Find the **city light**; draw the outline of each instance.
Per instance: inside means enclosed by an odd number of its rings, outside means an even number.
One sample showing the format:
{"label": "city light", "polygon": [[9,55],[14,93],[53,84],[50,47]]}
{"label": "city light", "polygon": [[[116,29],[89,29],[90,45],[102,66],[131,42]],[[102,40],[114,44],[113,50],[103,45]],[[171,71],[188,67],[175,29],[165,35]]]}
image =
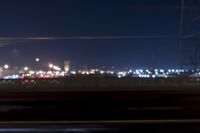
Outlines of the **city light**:
{"label": "city light", "polygon": [[76,71],[71,71],[71,74],[76,75]]}
{"label": "city light", "polygon": [[5,64],[4,67],[4,69],[9,69],[9,65],[7,64]]}
{"label": "city light", "polygon": [[53,64],[49,64],[49,68],[53,68],[54,65]]}
{"label": "city light", "polygon": [[35,61],[38,62],[41,60],[38,58],[36,58]]}
{"label": "city light", "polygon": [[30,69],[28,67],[24,67],[24,71],[28,71]]}
{"label": "city light", "polygon": [[105,72],[104,71],[100,71],[100,74],[104,74]]}
{"label": "city light", "polygon": [[167,69],[169,70],[163,69],[158,69],[158,68],[153,70],[151,69],[131,69],[123,70],[125,69],[120,70],[110,69],[112,70],[107,70],[95,68],[91,69],[83,69],[75,70],[67,72],[63,70],[57,65],[50,63],[47,66],[46,70],[44,69],[36,70],[32,70],[27,66],[23,67],[23,69],[18,71],[18,72],[11,68],[10,67],[8,64],[6,64],[1,68],[4,68],[0,71],[7,73],[8,74],[2,77],[0,77],[6,79],[35,78],[56,78],[61,77],[66,78],[72,76],[78,76],[82,75],[84,76],[88,75],[89,76],[96,75],[104,77],[106,76],[110,76],[118,78],[127,78],[125,77],[132,78],[143,78],[147,79],[162,78],[172,78],[180,76],[185,73],[190,77],[200,77],[200,70],[193,70],[173,69]]}
{"label": "city light", "polygon": [[20,76],[18,75],[9,75],[7,76],[6,76],[2,79],[20,79]]}
{"label": "city light", "polygon": [[49,66],[49,68],[55,71],[61,71],[61,68],[58,66],[50,63],[48,66]]}
{"label": "city light", "polygon": [[34,73],[35,75],[35,71],[29,71],[29,73],[33,75]]}

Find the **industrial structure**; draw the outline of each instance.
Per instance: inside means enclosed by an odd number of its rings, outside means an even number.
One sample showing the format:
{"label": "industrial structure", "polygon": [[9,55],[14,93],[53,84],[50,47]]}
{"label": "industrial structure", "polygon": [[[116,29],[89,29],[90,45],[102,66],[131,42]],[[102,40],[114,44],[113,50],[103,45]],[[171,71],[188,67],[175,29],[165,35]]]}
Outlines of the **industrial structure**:
{"label": "industrial structure", "polygon": [[65,73],[68,73],[70,69],[70,61],[68,60],[69,61],[64,61],[64,69]]}
{"label": "industrial structure", "polygon": [[200,65],[200,31],[200,0],[182,0],[181,11],[181,15],[180,34],[180,64],[182,68],[193,69],[198,69]]}

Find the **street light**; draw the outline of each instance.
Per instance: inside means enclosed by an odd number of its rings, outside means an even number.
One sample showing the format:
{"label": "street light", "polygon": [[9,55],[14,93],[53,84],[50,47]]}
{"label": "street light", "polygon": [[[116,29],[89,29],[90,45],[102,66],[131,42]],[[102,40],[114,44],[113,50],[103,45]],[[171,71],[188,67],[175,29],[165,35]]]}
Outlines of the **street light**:
{"label": "street light", "polygon": [[38,62],[41,60],[38,58],[36,58],[35,61]]}

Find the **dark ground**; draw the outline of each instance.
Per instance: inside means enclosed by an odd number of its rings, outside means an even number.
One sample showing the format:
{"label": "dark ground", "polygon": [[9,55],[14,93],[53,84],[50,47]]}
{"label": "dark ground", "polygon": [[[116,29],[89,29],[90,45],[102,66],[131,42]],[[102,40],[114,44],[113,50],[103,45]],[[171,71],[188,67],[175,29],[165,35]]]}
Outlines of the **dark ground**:
{"label": "dark ground", "polygon": [[148,89],[139,91],[111,91],[69,92],[1,92],[0,95],[0,132],[4,132],[7,131],[12,132],[16,131],[21,132],[76,132],[149,132],[161,132],[166,133],[170,132],[175,133],[196,132],[200,132],[200,90],[194,89],[185,91],[174,88],[167,92],[167,88],[161,88],[157,90],[149,87]]}

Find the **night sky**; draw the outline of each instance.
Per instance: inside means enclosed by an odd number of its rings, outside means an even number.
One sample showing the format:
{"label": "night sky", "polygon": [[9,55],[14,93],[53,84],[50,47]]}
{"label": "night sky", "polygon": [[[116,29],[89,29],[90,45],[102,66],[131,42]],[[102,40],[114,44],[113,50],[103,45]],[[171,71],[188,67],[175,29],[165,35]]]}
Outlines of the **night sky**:
{"label": "night sky", "polygon": [[[34,67],[36,65],[34,59],[39,56],[40,60],[40,65],[43,66],[49,62],[56,63],[62,65],[65,60],[70,60],[73,68],[80,68],[85,66],[92,67],[100,67],[104,66],[108,68],[115,65],[118,68],[128,67],[137,68],[146,68],[154,66],[160,68],[166,68],[179,67],[179,61],[178,52],[179,42],[178,38],[180,29],[180,10],[181,0],[97,0],[0,0],[0,37],[54,37],[59,39],[33,40],[25,40],[21,39],[17,40],[0,40],[0,64],[8,63],[14,66],[21,66],[25,65]],[[74,39],[70,40],[58,38],[60,37],[103,37],[112,36],[141,36],[140,38],[114,39],[107,39],[103,38],[99,39]],[[153,38],[146,36],[158,36]],[[174,37],[166,37],[168,36],[176,36]]]}

